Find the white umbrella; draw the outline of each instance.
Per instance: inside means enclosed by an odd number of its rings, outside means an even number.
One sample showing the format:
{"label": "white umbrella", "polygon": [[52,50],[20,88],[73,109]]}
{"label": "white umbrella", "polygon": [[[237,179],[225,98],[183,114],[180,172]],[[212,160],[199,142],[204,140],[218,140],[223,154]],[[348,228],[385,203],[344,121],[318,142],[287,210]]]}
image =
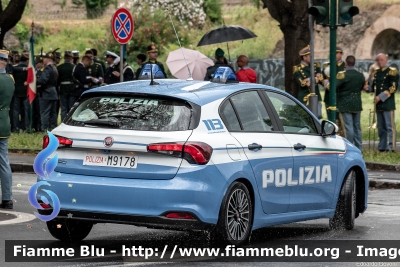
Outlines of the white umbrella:
{"label": "white umbrella", "polygon": [[204,55],[198,51],[184,48],[182,48],[184,54],[186,59],[186,62],[183,56],[181,49],[178,49],[169,53],[166,63],[171,72],[173,76],[179,79],[189,79],[189,74],[187,64],[194,80],[204,80],[205,75],[208,67],[214,65],[214,62],[209,58]]}

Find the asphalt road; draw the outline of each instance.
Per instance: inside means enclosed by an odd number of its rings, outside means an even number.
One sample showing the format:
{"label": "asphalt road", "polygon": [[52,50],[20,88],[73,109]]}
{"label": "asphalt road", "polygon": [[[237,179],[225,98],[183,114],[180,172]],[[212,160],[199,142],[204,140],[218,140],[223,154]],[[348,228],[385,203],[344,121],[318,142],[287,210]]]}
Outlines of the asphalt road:
{"label": "asphalt road", "polygon": [[[371,190],[369,195],[368,210],[357,219],[355,229],[350,231],[328,229],[328,219],[323,219],[271,227],[255,231],[252,236],[252,245],[261,246],[268,246],[272,244],[285,244],[286,240],[336,240],[341,243],[347,240],[400,240],[400,190],[390,189],[386,190]],[[7,224],[14,221],[6,221],[0,222],[0,232],[1,240],[55,240],[49,233],[45,224],[32,215],[34,208],[30,206],[27,197],[27,192],[36,180],[36,176],[31,174],[21,174],[13,173],[14,197],[15,201],[14,213],[18,218],[17,223]],[[120,244],[134,240],[144,240],[154,244],[165,242],[170,244],[183,243],[198,245],[204,244],[205,235],[183,232],[147,229],[147,228],[123,225],[103,224],[96,224],[86,240],[106,240],[103,246],[107,247],[109,243]],[[95,266],[212,266],[286,266],[361,266],[354,263],[233,263],[209,263],[203,262],[197,263],[193,262],[171,263],[134,263],[130,262],[120,263],[76,263],[72,262],[58,263],[36,263],[32,262],[22,263],[5,263],[5,243],[1,241],[0,246],[0,266],[4,267],[13,266]],[[398,178],[398,173],[389,173],[371,172],[370,175],[383,180],[391,177]],[[400,266],[399,264],[390,266]]]}

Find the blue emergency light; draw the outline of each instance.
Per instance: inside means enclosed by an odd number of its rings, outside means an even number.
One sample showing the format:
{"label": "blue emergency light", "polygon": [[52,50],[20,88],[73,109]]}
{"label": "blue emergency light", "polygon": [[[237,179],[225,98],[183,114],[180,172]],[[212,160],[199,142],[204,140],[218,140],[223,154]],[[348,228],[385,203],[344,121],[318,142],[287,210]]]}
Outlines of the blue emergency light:
{"label": "blue emergency light", "polygon": [[216,71],[215,71],[212,80],[211,78],[211,82],[220,83],[237,83],[239,82],[232,68],[228,67],[218,67]]}
{"label": "blue emergency light", "polygon": [[138,79],[141,80],[148,80],[152,78],[155,79],[164,79],[166,78],[163,72],[157,64],[152,64],[148,63],[144,65]]}

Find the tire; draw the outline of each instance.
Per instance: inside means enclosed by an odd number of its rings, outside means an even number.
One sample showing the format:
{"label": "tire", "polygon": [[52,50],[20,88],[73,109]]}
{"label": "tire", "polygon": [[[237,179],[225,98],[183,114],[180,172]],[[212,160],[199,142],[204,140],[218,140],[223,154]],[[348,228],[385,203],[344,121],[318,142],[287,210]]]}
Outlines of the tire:
{"label": "tire", "polygon": [[64,221],[48,221],[47,226],[50,233],[53,237],[61,241],[68,242],[78,242],[82,240],[87,237],[91,230],[93,226],[93,224],[77,220],[68,220]]}
{"label": "tire", "polygon": [[251,233],[253,218],[253,203],[248,189],[242,182],[234,182],[228,189],[221,206],[218,222],[215,229],[211,234],[214,241],[236,245],[240,245],[248,241]]}
{"label": "tire", "polygon": [[356,201],[357,197],[356,192],[356,174],[354,170],[350,170],[346,176],[345,182],[343,183],[337,204],[334,216],[329,222],[330,227],[333,229],[338,229],[343,228],[349,230],[353,229],[355,224],[355,219],[358,215]]}

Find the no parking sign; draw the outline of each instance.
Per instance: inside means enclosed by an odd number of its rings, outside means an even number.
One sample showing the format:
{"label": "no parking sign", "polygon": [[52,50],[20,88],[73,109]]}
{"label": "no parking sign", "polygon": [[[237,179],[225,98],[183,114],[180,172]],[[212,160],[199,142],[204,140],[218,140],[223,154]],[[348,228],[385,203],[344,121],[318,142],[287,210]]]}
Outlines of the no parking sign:
{"label": "no parking sign", "polygon": [[134,22],[131,13],[125,8],[121,8],[117,9],[112,18],[111,23],[112,34],[116,41],[122,45],[127,44],[132,37],[133,36],[134,28]]}

